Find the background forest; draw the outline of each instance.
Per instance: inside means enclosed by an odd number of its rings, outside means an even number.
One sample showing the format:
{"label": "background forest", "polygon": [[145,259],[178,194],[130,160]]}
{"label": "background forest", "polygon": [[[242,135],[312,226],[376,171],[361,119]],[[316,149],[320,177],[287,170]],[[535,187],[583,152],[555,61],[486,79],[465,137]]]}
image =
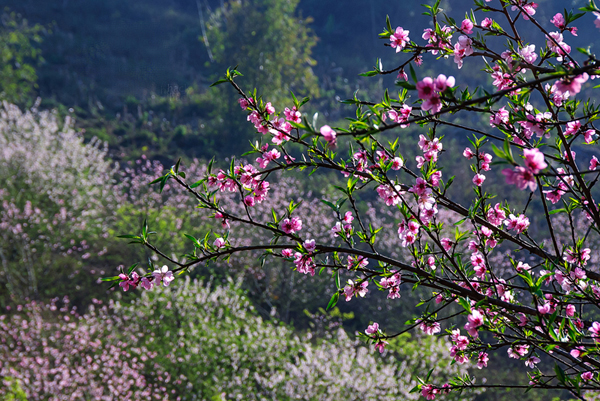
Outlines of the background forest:
{"label": "background forest", "polygon": [[[254,256],[232,258],[229,262],[194,269],[189,280],[178,280],[172,287],[143,293],[112,290],[98,278],[116,273],[119,266],[139,262],[142,267],[163,262],[140,247],[128,246],[118,235],[137,231],[144,220],[161,235],[155,241],[178,257],[189,250],[183,232],[193,233],[220,223],[192,212],[195,202],[175,187],[159,194],[147,184],[181,157],[189,175],[200,175],[212,157],[217,165],[228,165],[231,156],[244,153],[258,136],[240,111],[235,93],[228,86],[208,87],[233,65],[245,75],[238,81],[247,91],[256,87],[278,110],[291,105],[291,96],[312,98],[303,111],[320,124],[342,125],[352,110],[341,102],[359,92],[363,100],[394,88],[394,79],[368,80],[358,74],[370,70],[380,56],[384,65],[393,65],[393,54],[378,37],[386,18],[416,33],[428,24],[419,1],[350,0],[331,2],[311,0],[103,0],[75,1],[3,0],[0,27],[0,213],[0,396],[14,400],[86,399],[108,395],[118,399],[247,399],[418,399],[418,394],[408,394],[418,375],[425,376],[430,369],[441,380],[468,370],[452,363],[442,340],[416,334],[400,336],[381,357],[357,342],[355,333],[374,321],[399,328],[418,314],[412,309],[422,294],[405,292],[401,301],[389,302],[383,293],[371,292],[366,303],[341,303],[330,313],[324,310],[334,289],[327,277],[297,275],[289,266],[269,262],[263,266]],[[320,201],[341,177],[318,173],[307,178],[282,178],[271,200],[260,206],[266,213],[293,194],[314,217],[304,223],[315,238],[328,235],[334,220],[322,221],[328,210]],[[467,163],[460,156],[468,139],[462,132],[445,129],[448,169],[456,172],[454,197],[470,197]],[[545,400],[564,397],[564,393],[489,391],[451,396],[479,400]],[[584,1],[541,0],[539,20],[550,20],[550,13],[583,6]],[[385,225],[392,225],[394,216],[381,212],[376,197],[360,199],[359,209]],[[503,359],[486,373],[497,382],[514,382],[512,371],[518,362]],[[582,26],[572,46],[585,46],[596,33],[591,25]],[[445,11],[469,9],[470,1],[441,1]],[[472,70],[470,88],[486,83],[484,75]],[[397,238],[386,238],[389,254],[397,252]],[[240,226],[249,243],[259,234]],[[402,132],[418,136],[417,126]],[[387,380],[375,383],[374,371]],[[470,122],[486,129],[488,121]],[[505,180],[490,176],[501,188]]]}

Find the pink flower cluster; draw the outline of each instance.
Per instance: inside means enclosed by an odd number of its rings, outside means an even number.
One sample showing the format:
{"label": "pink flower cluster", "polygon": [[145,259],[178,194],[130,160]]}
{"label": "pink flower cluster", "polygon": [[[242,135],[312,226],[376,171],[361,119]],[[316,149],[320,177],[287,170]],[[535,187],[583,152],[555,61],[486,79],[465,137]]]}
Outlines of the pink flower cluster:
{"label": "pink flower cluster", "polygon": [[[295,106],[291,109],[287,108],[284,111],[285,118],[276,116],[276,111],[270,102],[266,103],[263,114],[257,109],[254,99],[247,100],[242,97],[239,102],[242,109],[250,111],[247,120],[254,124],[256,130],[263,135],[269,133],[273,134],[272,142],[278,146],[289,140],[291,131],[293,127],[289,122],[299,123],[301,120],[301,113],[297,110]],[[272,120],[270,118],[271,114],[274,116]],[[262,116],[266,113],[266,119]]]}
{"label": "pink flower cluster", "polygon": [[[239,191],[246,191],[247,195],[244,196],[243,202],[246,206],[251,207],[258,203],[263,202],[267,197],[270,187],[269,182],[260,179],[259,171],[252,164],[238,165],[234,167],[232,176],[228,175],[225,171],[221,170],[215,175],[208,175],[206,184],[210,187],[217,187],[222,191],[234,192]],[[268,151],[263,146],[264,153],[262,158],[258,158],[256,161],[266,166],[269,161],[277,159],[281,154],[275,149]]]}
{"label": "pink flower cluster", "polygon": [[369,285],[367,280],[359,281],[348,280],[347,284],[344,288],[343,291],[347,302],[351,300],[354,295],[357,295],[361,297],[365,297],[368,292],[367,286]]}
{"label": "pink flower cluster", "polygon": [[468,338],[460,334],[460,329],[456,329],[452,331],[450,338],[453,344],[450,349],[450,355],[455,359],[458,364],[463,364],[469,361],[468,355],[464,352],[468,346],[470,342]]}
{"label": "pink flower cluster", "polygon": [[473,42],[468,36],[461,35],[457,42],[454,46],[454,61],[457,65],[460,70],[463,65],[463,59],[468,56],[472,55],[474,51],[472,46]]}
{"label": "pink flower cluster", "polygon": [[151,276],[147,276],[141,277],[138,273],[134,271],[127,275],[123,273],[119,274],[118,276],[121,281],[118,285],[125,291],[137,288],[138,285],[147,290],[151,290],[154,286],[154,285],[159,286],[162,282],[165,287],[169,285],[175,278],[172,272],[168,270],[168,266],[165,265],[160,268],[158,268],[153,272]]}
{"label": "pink flower cluster", "polygon": [[405,104],[398,110],[394,109],[388,111],[387,115],[390,119],[396,123],[399,123],[401,128],[407,128],[410,124],[405,123],[411,118],[412,107]]}
{"label": "pink flower cluster", "polygon": [[400,298],[400,285],[402,282],[402,276],[400,270],[388,277],[384,277],[380,280],[380,284],[382,288],[390,290],[387,297],[389,299],[395,299]]}
{"label": "pink flower cluster", "polygon": [[341,222],[337,221],[335,226],[331,228],[331,232],[333,233],[335,237],[339,236],[348,237],[351,235],[352,230],[352,226],[351,224],[354,219],[352,212],[348,211],[344,215],[344,216]]}
{"label": "pink flower cluster", "polygon": [[419,98],[423,100],[422,109],[426,111],[431,110],[431,113],[437,113],[442,109],[442,104],[440,96],[446,89],[454,87],[455,83],[455,80],[453,76],[447,77],[441,73],[435,80],[430,77],[426,77],[421,81],[416,84],[416,90],[417,88]]}
{"label": "pink flower cluster", "polygon": [[410,43],[410,39],[408,35],[410,31],[405,30],[401,27],[397,27],[394,33],[390,37],[391,47],[396,49],[396,53],[400,52],[401,50],[405,48],[408,43]]}
{"label": "pink flower cluster", "polygon": [[506,183],[515,185],[522,190],[529,188],[532,192],[537,188],[537,184],[535,176],[537,174],[548,166],[544,159],[544,154],[536,148],[524,149],[523,152],[525,159],[525,167],[518,166],[513,169],[506,169],[502,170],[502,174],[506,176]]}
{"label": "pink flower cluster", "polygon": [[427,27],[422,35],[423,39],[428,41],[427,47],[433,48],[430,52],[434,55],[438,54],[440,50],[444,51],[451,51],[452,49],[450,42],[451,37],[453,33],[451,27],[445,25],[439,29],[441,34],[440,37],[435,30]]}

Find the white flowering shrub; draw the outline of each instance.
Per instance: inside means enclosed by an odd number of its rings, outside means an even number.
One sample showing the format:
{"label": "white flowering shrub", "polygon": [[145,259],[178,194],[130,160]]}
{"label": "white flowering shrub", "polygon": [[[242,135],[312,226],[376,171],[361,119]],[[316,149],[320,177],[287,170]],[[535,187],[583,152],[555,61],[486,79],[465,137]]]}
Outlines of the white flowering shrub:
{"label": "white flowering shrub", "polygon": [[74,131],[69,117],[61,124],[55,112],[40,111],[35,108],[24,112],[14,105],[4,102],[0,108],[0,226],[0,294],[22,297],[56,296],[56,277],[67,275],[71,280],[96,244],[90,238],[97,239],[107,235],[107,207],[112,201],[112,178],[114,170],[106,156],[106,146],[96,140],[85,144],[82,137]]}

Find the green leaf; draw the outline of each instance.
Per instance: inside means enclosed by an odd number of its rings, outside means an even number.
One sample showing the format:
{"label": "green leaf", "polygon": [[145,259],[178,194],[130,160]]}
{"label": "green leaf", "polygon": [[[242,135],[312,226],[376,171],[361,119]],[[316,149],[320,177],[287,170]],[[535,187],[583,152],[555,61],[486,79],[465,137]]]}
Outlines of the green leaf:
{"label": "green leaf", "polygon": [[418,82],[416,73],[411,63],[410,65],[409,63],[409,68],[411,76],[414,82],[416,83]]}
{"label": "green leaf", "polygon": [[507,155],[501,150],[493,144],[491,144],[494,154],[500,158],[505,159],[507,159]]}
{"label": "green leaf", "polygon": [[405,81],[396,81],[396,85],[404,88],[410,90],[415,90],[416,88],[416,86]]}
{"label": "green leaf", "polygon": [[566,375],[564,370],[557,364],[555,364],[554,368],[558,381],[563,384],[566,384]]}
{"label": "green leaf", "polygon": [[338,209],[338,207],[331,202],[327,201],[328,200],[321,199],[321,202],[325,204],[335,211],[339,210]]}
{"label": "green leaf", "polygon": [[334,307],[337,303],[339,299],[339,292],[336,291],[331,298],[327,306],[326,310],[328,310]]}
{"label": "green leaf", "polygon": [[101,278],[101,281],[106,282],[114,281],[119,280],[120,280],[120,277],[118,276],[112,276],[114,277],[109,277]]}
{"label": "green leaf", "polygon": [[434,370],[434,368],[433,368],[430,370],[429,371],[425,380],[425,382],[428,382]]}
{"label": "green leaf", "polygon": [[133,265],[129,267],[127,275],[131,274],[131,273],[138,265],[138,263],[137,263],[133,264]]}
{"label": "green leaf", "polygon": [[210,85],[210,87],[216,86],[221,84],[224,83],[228,82],[228,79],[224,78],[222,79],[220,79]]}
{"label": "green leaf", "polygon": [[300,103],[298,108],[302,107],[305,104],[310,101],[310,97],[304,97],[302,101]]}
{"label": "green leaf", "polygon": [[468,298],[460,297],[459,297],[457,302],[467,311],[470,313],[471,311],[470,303],[468,300]]}

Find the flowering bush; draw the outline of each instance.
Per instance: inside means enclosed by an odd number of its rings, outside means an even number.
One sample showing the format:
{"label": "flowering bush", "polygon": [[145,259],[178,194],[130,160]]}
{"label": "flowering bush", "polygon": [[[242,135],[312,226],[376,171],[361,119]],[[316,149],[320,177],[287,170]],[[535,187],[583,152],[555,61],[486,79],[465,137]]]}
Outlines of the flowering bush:
{"label": "flowering bush", "polygon": [[[527,380],[514,386],[569,390],[577,398],[584,390],[598,390],[600,323],[596,321],[600,295],[600,275],[590,262],[591,247],[600,232],[600,211],[597,204],[598,156],[580,156],[597,147],[598,106],[581,98],[588,94],[587,82],[600,74],[600,65],[589,49],[571,49],[568,36],[578,33],[573,23],[590,12],[599,24],[600,11],[592,1],[580,15],[565,11],[548,21],[539,20],[538,5],[528,0],[475,0],[475,9],[460,23],[439,9],[439,1],[426,8],[433,24],[422,32],[422,41],[411,41],[411,32],[388,23],[380,35],[401,59],[393,69],[385,70],[380,62],[367,76],[396,74],[399,93],[392,95],[387,89],[378,102],[348,99],[358,109],[347,127],[316,126],[302,115],[301,109],[308,99],[297,100],[279,113],[268,100],[246,92],[235,81],[240,74],[235,68],[214,84],[229,83],[240,93],[239,104],[265,142],[253,145],[249,153],[256,163],[234,160],[227,169],[208,164],[206,174],[189,178],[178,163],[153,182],[163,189],[168,182],[183,187],[206,213],[222,222],[222,228],[198,235],[186,234],[193,247],[183,258],[173,258],[153,245],[151,230],[145,223],[140,233],[124,236],[158,253],[177,276],[200,264],[222,261],[234,254],[261,251],[261,257],[285,260],[301,275],[331,274],[337,289],[329,301],[328,309],[342,301],[355,303],[373,291],[384,291],[389,299],[398,299],[407,285],[429,292],[421,302],[421,317],[409,321],[403,330],[372,323],[362,337],[383,353],[390,340],[416,327],[428,335],[446,336],[450,341],[449,351],[456,363],[482,369],[493,363],[491,350],[502,350],[508,358],[521,361]],[[261,207],[280,184],[273,173],[292,171],[331,170],[347,180],[321,202],[333,212],[334,222],[323,218],[319,232],[308,231],[304,222],[318,210],[302,211],[293,196],[285,207],[273,207],[268,214]],[[473,136],[462,155],[470,162],[472,197],[454,194],[453,177],[441,169],[446,151],[442,135],[449,126]],[[441,383],[434,377],[422,378],[414,389],[427,399],[467,388],[503,385],[476,382],[469,374]],[[132,270],[104,279],[128,287],[153,287],[157,272],[142,275]],[[412,126],[422,127],[413,145],[419,151],[413,162],[391,132]],[[473,90],[465,87],[461,69],[474,67],[478,59],[489,83]],[[456,76],[450,76],[448,64],[442,73],[419,75],[416,68],[437,58],[452,58]],[[378,197],[385,220],[363,211],[360,202]],[[266,240],[245,236],[232,222],[263,232]],[[506,184],[502,193],[489,193],[493,177],[502,177]],[[553,371],[540,366],[542,355],[556,362]],[[395,250],[380,241],[395,236]],[[560,216],[570,225],[557,227],[555,218]],[[544,42],[534,43],[540,34]],[[484,117],[487,128],[478,122]]]}
{"label": "flowering bush", "polygon": [[[188,279],[184,284],[159,291],[146,292],[135,303],[110,302],[106,307],[97,299],[85,315],[80,316],[66,298],[43,305],[31,303],[0,317],[0,395],[5,399],[54,400],[105,399],[161,399],[184,400],[237,398],[271,400],[312,399],[335,400],[343,397],[349,399],[417,399],[416,395],[408,392],[417,382],[411,375],[433,366],[448,369],[448,373],[465,374],[467,369],[459,365],[449,366],[451,359],[438,340],[429,341],[430,349],[420,349],[410,340],[402,345],[414,348],[414,359],[405,357],[398,361],[391,355],[384,361],[371,355],[367,349],[354,342],[339,327],[333,338],[305,342],[313,336],[308,331],[301,340],[289,327],[265,321],[257,315],[248,298],[241,294],[239,282],[217,287]],[[386,379],[378,379],[372,374],[380,375]]]}
{"label": "flowering bush", "polygon": [[156,355],[149,351],[133,332],[120,332],[126,325],[121,317],[109,314],[107,308],[92,308],[88,314],[81,316],[76,313],[76,308],[70,307],[68,299],[64,298],[61,303],[57,298],[47,305],[32,303],[19,307],[18,314],[0,316],[0,395],[6,397],[24,392],[28,400],[136,399],[142,400],[169,399],[162,382],[169,382],[171,376],[158,365],[152,362]]}
{"label": "flowering bush", "polygon": [[0,273],[3,297],[10,294],[18,298],[56,295],[56,274],[63,275],[66,270],[71,279],[81,268],[82,258],[86,260],[98,245],[89,238],[101,238],[107,236],[107,205],[111,204],[113,198],[111,188],[114,169],[109,160],[105,159],[106,148],[96,140],[85,145],[79,134],[72,129],[70,118],[66,119],[62,129],[55,113],[37,110],[38,103],[31,111],[22,112],[15,106],[5,102],[0,110],[0,204]]}
{"label": "flowering bush", "polygon": [[[241,282],[230,281],[224,286],[212,287],[211,283],[188,280],[181,285],[143,293],[141,299],[130,305],[115,304],[115,313],[128,321],[128,331],[139,333],[140,340],[158,355],[154,361],[174,375],[176,371],[184,375],[183,383],[188,383],[185,391],[177,389],[184,399],[209,399],[218,395],[223,399],[303,399],[307,400],[368,399],[417,399],[416,395],[408,392],[417,382],[410,374],[437,366],[458,374],[467,373],[463,366],[449,366],[451,361],[448,352],[429,352],[425,349],[415,349],[415,354],[397,361],[391,355],[384,361],[374,358],[366,348],[349,339],[342,329],[334,330],[329,340],[313,338],[313,333],[307,332],[300,339],[288,326],[274,324],[259,317],[247,297],[240,293]],[[438,348],[442,340],[431,343],[432,348]]]}

